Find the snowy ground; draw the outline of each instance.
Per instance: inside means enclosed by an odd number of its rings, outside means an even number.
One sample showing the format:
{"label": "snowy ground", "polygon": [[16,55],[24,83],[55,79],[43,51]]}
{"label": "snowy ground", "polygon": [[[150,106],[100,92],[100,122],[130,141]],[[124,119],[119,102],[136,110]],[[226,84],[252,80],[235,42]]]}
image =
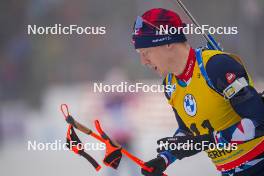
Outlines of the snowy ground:
{"label": "snowy ground", "polygon": [[[64,141],[65,137],[66,125],[59,110],[60,103],[67,103],[70,105],[72,114],[80,121],[90,127],[92,127],[92,122],[95,117],[107,117],[101,120],[104,127],[108,125],[107,114],[102,110],[102,95],[91,93],[90,89],[90,85],[81,85],[66,87],[56,86],[48,90],[45,95],[43,107],[41,112],[26,113],[27,118],[22,115],[23,121],[21,121],[24,127],[23,137],[18,139],[9,141],[2,146],[0,152],[0,163],[1,175],[18,176],[16,175],[27,176],[63,176],[83,175],[94,176],[107,176],[110,169],[105,167],[98,173],[83,159],[68,151],[27,151],[27,140],[36,140],[40,142],[52,142],[55,140],[60,140]],[[163,95],[156,93],[152,94],[148,93],[137,95],[132,102],[128,104],[125,113],[131,125],[130,127],[134,136],[133,143],[134,151],[132,152],[144,160],[152,159],[156,154],[156,140],[163,137],[172,135],[177,126],[174,116]],[[166,173],[171,176],[215,176],[219,175],[205,153],[202,153],[178,162],[169,167]],[[111,173],[112,176],[134,176],[139,175],[139,168],[129,161],[124,159],[119,168],[120,171]],[[103,153],[99,151],[88,152],[101,162],[103,157]],[[82,139],[88,140],[85,135],[81,135]],[[134,174],[131,175],[129,171],[132,167]],[[88,141],[93,141],[90,137]],[[258,86],[263,87],[260,83]]]}

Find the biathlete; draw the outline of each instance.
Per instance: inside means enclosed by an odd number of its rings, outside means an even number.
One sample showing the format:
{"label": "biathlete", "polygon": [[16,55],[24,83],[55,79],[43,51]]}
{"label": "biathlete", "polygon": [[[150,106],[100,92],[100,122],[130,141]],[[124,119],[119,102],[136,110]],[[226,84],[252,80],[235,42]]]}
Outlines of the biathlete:
{"label": "biathlete", "polygon": [[[249,75],[239,57],[232,54],[216,50],[210,50],[206,48],[193,49],[187,41],[186,37],[181,30],[173,34],[167,33],[163,34],[159,31],[161,27],[174,27],[181,29],[185,26],[178,14],[170,10],[156,8],[148,11],[138,17],[135,23],[132,39],[136,50],[140,55],[141,64],[148,66],[165,78],[163,83],[166,88],[165,95],[174,112],[178,125],[178,127],[173,137],[167,137],[159,140],[158,143],[179,144],[186,143],[190,141],[194,144],[203,144],[207,142],[221,147],[213,149],[205,147],[200,149],[192,148],[186,151],[182,147],[173,149],[163,147],[159,148],[157,157],[147,162],[146,165],[155,169],[151,172],[142,169],[142,174],[146,176],[161,176],[168,166],[176,160],[192,156],[202,151],[206,152],[216,167],[223,175],[244,176],[264,176],[264,104],[261,95],[257,92]],[[236,144],[235,148],[230,149],[220,148],[228,144]]]}

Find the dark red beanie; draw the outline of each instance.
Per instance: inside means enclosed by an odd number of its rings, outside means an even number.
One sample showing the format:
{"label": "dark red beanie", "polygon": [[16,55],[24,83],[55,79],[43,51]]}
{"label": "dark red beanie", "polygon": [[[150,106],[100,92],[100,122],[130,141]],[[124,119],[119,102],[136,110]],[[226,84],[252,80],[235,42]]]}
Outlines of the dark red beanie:
{"label": "dark red beanie", "polygon": [[176,27],[176,28],[185,26],[178,14],[170,10],[159,8],[155,8],[146,12],[140,17],[138,17],[135,23],[134,28],[134,32],[132,38],[132,40],[134,44],[136,49],[141,48],[145,48],[157,46],[174,43],[187,41],[186,37],[185,36],[182,31],[180,31],[175,34],[165,34],[161,35],[159,32],[160,30],[160,26]]}

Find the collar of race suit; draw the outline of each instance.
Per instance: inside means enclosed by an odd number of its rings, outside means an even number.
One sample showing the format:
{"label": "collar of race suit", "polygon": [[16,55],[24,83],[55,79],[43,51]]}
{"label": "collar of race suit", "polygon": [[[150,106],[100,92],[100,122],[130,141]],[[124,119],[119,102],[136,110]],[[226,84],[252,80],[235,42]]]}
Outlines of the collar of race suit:
{"label": "collar of race suit", "polygon": [[183,73],[175,77],[178,77],[176,78],[186,83],[190,80],[193,74],[193,72],[196,60],[195,52],[193,48],[190,48],[189,54],[188,58],[187,63],[183,72]]}

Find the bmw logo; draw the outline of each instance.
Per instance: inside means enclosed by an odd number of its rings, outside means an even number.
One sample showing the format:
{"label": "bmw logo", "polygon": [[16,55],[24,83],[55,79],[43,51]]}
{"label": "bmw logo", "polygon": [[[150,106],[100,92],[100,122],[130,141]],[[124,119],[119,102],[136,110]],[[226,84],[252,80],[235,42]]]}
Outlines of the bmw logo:
{"label": "bmw logo", "polygon": [[188,94],[184,97],[184,108],[186,113],[190,116],[195,116],[197,111],[197,105],[194,97],[192,96],[194,95]]}

